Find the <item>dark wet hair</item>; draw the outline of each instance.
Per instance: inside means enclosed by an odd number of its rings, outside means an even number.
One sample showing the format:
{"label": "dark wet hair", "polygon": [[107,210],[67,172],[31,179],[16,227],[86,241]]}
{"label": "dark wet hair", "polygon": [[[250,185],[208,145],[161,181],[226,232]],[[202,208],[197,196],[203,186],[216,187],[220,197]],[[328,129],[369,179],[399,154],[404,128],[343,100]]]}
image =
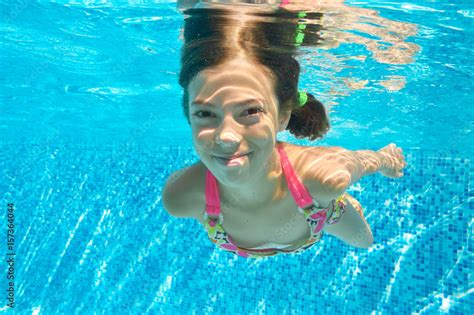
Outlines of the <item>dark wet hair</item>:
{"label": "dark wet hair", "polygon": [[[189,101],[188,86],[195,76],[201,71],[221,65],[237,57],[238,52],[243,51],[247,59],[261,66],[268,71],[274,83],[275,93],[279,103],[279,112],[292,112],[287,128],[295,137],[307,137],[311,140],[323,137],[330,127],[327,111],[322,103],[309,93],[307,102],[303,107],[299,107],[298,83],[300,71],[299,63],[295,58],[298,54],[295,44],[295,35],[298,29],[298,20],[297,13],[284,10],[255,14],[255,19],[250,19],[243,25],[235,22],[235,13],[226,9],[193,9],[185,10],[184,31],[184,44],[181,51],[181,68],[179,76],[179,84],[184,88],[183,103],[183,112],[189,124]],[[307,24],[303,31],[305,35],[302,45],[315,44],[320,40],[318,32],[321,28],[318,24]],[[321,17],[321,13],[307,13],[306,18],[314,20]]]}

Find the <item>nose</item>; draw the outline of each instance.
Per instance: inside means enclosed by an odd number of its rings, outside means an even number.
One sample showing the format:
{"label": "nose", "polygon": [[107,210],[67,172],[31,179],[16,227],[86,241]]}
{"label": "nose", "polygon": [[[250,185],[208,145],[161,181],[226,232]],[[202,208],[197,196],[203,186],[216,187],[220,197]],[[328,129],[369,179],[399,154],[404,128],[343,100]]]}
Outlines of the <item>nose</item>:
{"label": "nose", "polygon": [[235,146],[235,145],[240,143],[242,138],[242,135],[240,134],[238,126],[233,122],[231,122],[227,121],[232,119],[230,118],[228,119],[224,119],[220,129],[217,131],[216,136],[216,143],[222,146]]}

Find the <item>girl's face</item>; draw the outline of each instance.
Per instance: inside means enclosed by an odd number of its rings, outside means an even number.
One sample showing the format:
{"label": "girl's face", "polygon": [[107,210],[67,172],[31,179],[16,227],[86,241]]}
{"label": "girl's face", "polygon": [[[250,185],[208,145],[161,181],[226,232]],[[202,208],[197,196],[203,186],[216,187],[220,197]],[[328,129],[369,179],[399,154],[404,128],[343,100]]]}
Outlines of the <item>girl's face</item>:
{"label": "girl's face", "polygon": [[239,58],[211,70],[202,70],[189,84],[189,112],[194,146],[204,165],[223,183],[229,185],[236,185],[245,182],[263,172],[275,149],[277,131],[284,131],[291,115],[278,115],[278,103],[270,76],[261,67],[244,59]]}

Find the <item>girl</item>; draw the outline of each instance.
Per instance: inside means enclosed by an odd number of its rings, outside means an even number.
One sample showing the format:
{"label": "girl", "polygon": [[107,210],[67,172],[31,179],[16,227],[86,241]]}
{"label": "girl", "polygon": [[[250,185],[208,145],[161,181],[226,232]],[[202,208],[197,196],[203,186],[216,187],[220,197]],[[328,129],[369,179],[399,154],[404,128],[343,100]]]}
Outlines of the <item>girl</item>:
{"label": "girl", "polygon": [[204,226],[211,241],[220,248],[243,257],[255,258],[304,251],[318,242],[325,232],[352,246],[367,249],[374,241],[359,202],[344,191],[363,176],[377,172],[390,177],[403,177],[402,170],[406,165],[401,149],[391,144],[378,151],[352,151],[337,147],[308,147],[277,141],[277,132],[287,130],[297,137],[307,137],[312,140],[322,137],[329,130],[329,121],[325,107],[310,94],[298,90],[299,65],[294,57],[295,47],[288,45],[288,36],[294,42],[295,25],[282,23],[266,23],[239,16],[237,21],[231,21],[236,15],[225,16],[226,10],[193,9],[185,12],[191,16],[185,21],[184,36],[185,43],[182,51],[180,83],[184,90],[183,103],[184,114],[191,127],[193,143],[200,160],[193,165],[172,174],[163,189],[162,198],[165,209],[173,216],[195,218]]}

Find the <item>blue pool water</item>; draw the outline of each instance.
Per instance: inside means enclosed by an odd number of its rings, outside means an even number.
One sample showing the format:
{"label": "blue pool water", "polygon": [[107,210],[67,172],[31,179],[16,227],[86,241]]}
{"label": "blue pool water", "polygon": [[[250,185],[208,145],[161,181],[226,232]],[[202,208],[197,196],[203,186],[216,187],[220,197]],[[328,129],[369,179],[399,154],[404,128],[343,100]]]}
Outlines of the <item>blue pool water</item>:
{"label": "blue pool water", "polygon": [[[181,92],[178,81],[182,18],[174,3],[161,1],[153,5],[136,1],[131,4],[54,1],[0,1],[0,181],[1,221],[4,231],[0,246],[2,256],[1,311],[12,312],[7,306],[8,254],[14,251],[15,312],[19,314],[172,314],[473,314],[473,253],[472,132],[474,111],[472,101],[474,6],[465,2],[454,4],[448,1],[415,1],[401,3],[377,1],[350,2],[353,23],[333,33],[355,35],[339,45],[315,52],[303,47],[301,85],[331,107],[331,131],[319,142],[299,141],[286,132],[279,134],[279,140],[306,145],[340,146],[353,150],[376,150],[392,142],[403,148],[408,165],[403,178],[392,179],[378,175],[366,176],[348,190],[362,204],[376,241],[370,249],[353,248],[330,236],[301,254],[281,255],[261,260],[243,259],[216,249],[197,220],[172,218],[162,209],[161,188],[171,172],[197,162],[188,125],[181,112]],[[8,203],[14,203],[15,231],[14,249],[7,247]],[[393,45],[401,49],[392,55]]]}

